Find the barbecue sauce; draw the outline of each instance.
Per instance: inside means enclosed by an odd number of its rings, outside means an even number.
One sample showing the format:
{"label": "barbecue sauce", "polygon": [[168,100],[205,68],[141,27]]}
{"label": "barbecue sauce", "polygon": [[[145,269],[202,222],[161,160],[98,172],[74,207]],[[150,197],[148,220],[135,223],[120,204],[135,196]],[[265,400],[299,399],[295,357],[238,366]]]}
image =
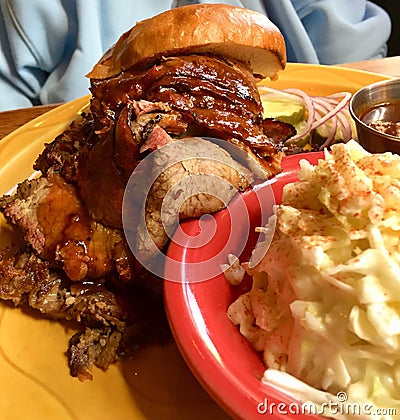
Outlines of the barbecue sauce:
{"label": "barbecue sauce", "polygon": [[165,59],[143,72],[128,70],[115,77],[103,80],[91,80],[91,89],[93,96],[91,107],[95,122],[97,131],[106,132],[111,128],[116,117],[127,104],[133,100],[144,99],[153,102],[161,102],[168,105],[174,110],[180,112],[185,120],[196,131],[195,135],[207,135],[225,139],[233,137],[239,139],[262,134],[262,104],[254,78],[250,70],[243,65],[234,64],[218,58],[205,55],[190,55]]}
{"label": "barbecue sauce", "polygon": [[370,127],[385,134],[393,136],[400,137],[400,101],[393,101],[393,102],[374,105],[373,107],[368,109],[362,114],[360,119],[366,124]]}

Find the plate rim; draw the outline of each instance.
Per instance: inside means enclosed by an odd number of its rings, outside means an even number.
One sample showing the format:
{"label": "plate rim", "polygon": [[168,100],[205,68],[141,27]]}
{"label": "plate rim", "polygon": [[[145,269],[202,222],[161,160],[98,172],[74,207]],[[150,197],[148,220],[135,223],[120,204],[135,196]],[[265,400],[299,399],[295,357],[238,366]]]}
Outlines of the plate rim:
{"label": "plate rim", "polygon": [[[198,306],[198,296],[201,300],[202,292],[201,288],[206,289],[213,283],[217,285],[220,281],[225,281],[229,289],[228,282],[220,275],[212,279],[193,283],[182,281],[164,280],[164,299],[167,316],[177,345],[185,361],[196,378],[221,407],[230,415],[248,420],[260,419],[264,414],[257,413],[257,404],[261,404],[266,395],[275,403],[283,402],[288,405],[295,401],[289,396],[270,386],[262,383],[260,379],[248,374],[249,379],[254,387],[249,393],[241,394],[243,384],[237,379],[238,383],[233,383],[232,387],[226,392],[226,385],[232,384],[230,372],[223,369],[218,370],[210,376],[208,371],[212,368],[221,367],[224,362],[217,357],[213,358],[214,353],[219,355],[218,348],[210,350],[210,343],[213,339],[208,334],[207,323],[201,310]],[[304,159],[314,164],[325,156],[323,151],[286,156],[282,163],[283,171],[278,176],[262,185],[260,189],[272,186],[280,189],[287,183],[296,179],[300,161]],[[172,242],[168,249],[167,255],[175,259],[182,257],[190,260],[191,253],[186,251],[185,247]],[[197,220],[190,220],[182,223],[183,229],[186,235],[196,235],[198,231]],[[242,195],[247,206],[251,201],[251,196],[255,192],[251,190]],[[170,270],[185,276],[184,269],[180,273],[173,264],[169,265],[167,259],[166,270]],[[311,419],[315,420],[321,418],[313,415],[303,416],[298,415],[299,420]],[[245,347],[250,347],[249,343],[236,330],[241,342]],[[283,420],[289,417],[285,414],[274,413],[274,418]],[[227,210],[221,210],[217,217],[223,214]],[[171,273],[169,271],[166,277],[171,278]],[[239,393],[232,396],[232,391],[236,391]],[[238,327],[233,326],[232,331]],[[204,371],[205,364],[208,369]],[[237,406],[239,401],[242,406]],[[230,325],[227,317],[227,325]],[[198,333],[201,329],[202,333]]]}

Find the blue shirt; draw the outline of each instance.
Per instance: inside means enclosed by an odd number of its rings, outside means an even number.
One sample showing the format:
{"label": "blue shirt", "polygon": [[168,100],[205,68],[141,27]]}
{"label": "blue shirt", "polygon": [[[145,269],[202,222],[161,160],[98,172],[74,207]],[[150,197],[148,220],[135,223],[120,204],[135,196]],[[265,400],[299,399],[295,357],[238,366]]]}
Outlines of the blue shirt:
{"label": "blue shirt", "polygon": [[[42,104],[69,101],[88,93],[89,80],[85,76],[106,50],[114,44],[121,34],[133,26],[136,22],[171,8],[190,3],[220,3],[222,1],[202,0],[32,0],[0,0],[0,110],[10,109]],[[224,3],[242,6],[265,13],[279,28],[286,40],[288,61],[308,63],[334,64],[386,56],[386,43],[390,35],[391,21],[386,12],[371,2],[363,0],[229,0]]]}

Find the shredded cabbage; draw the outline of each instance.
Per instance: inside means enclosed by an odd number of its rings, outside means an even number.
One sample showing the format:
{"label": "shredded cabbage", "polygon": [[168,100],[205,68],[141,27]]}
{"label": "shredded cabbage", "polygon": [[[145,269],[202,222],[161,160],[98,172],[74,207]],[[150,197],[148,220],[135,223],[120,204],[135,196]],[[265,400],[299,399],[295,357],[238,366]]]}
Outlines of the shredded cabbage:
{"label": "shredded cabbage", "polygon": [[[272,241],[263,258],[259,260],[260,248],[256,251],[258,261],[242,264],[253,278],[252,290],[242,296],[228,308],[228,315],[258,351],[262,351],[267,369],[264,380],[269,381],[272,370],[284,372],[298,379],[298,386],[288,385],[283,376],[280,387],[293,395],[318,399],[318,394],[304,390],[321,390],[333,396],[344,391],[350,401],[391,410],[374,411],[373,419],[394,419],[400,417],[400,156],[391,153],[369,154],[356,142],[352,140],[345,144],[335,144],[325,154],[325,159],[313,166],[306,161],[301,161],[298,181],[285,186],[281,205],[275,206],[276,230]],[[325,414],[334,418],[352,418],[344,415]]]}

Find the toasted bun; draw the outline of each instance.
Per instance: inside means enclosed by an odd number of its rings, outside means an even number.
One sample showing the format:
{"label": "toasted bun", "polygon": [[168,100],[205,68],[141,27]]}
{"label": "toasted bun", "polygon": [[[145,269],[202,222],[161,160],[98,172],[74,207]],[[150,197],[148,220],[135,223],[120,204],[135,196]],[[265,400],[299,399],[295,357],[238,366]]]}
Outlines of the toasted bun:
{"label": "toasted bun", "polygon": [[263,14],[243,8],[219,4],[200,4],[181,7],[169,10],[154,17],[137,23],[131,30],[122,35],[115,45],[109,50],[86,76],[93,79],[104,79],[115,75],[134,66],[149,66],[155,63],[160,57],[198,53],[209,53],[247,64],[255,75],[265,77],[275,78],[278,71],[282,70],[286,64],[286,51],[284,39],[278,28]]}

